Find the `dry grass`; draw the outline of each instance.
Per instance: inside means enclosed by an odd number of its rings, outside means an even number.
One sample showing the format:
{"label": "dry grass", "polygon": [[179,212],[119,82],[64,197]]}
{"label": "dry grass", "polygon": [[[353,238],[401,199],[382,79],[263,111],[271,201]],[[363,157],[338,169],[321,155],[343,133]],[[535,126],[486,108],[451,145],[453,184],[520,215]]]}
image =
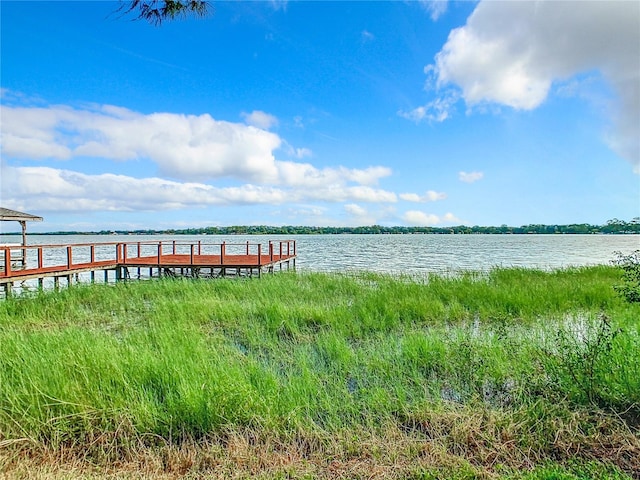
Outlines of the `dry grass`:
{"label": "dry grass", "polygon": [[234,479],[257,478],[375,479],[432,478],[460,478],[493,479],[502,478],[506,472],[522,472],[533,469],[551,459],[560,465],[569,463],[577,458],[615,466],[635,478],[640,478],[640,435],[624,427],[624,423],[612,416],[574,412],[562,418],[542,418],[554,432],[552,439],[534,438],[541,426],[532,426],[526,414],[453,408],[441,411],[427,411],[425,415],[373,431],[348,429],[338,433],[302,432],[283,437],[273,432],[259,432],[254,429],[229,431],[198,441],[191,439],[172,444],[153,436],[137,437],[134,444],[123,445],[120,439],[103,435],[87,445],[66,445],[54,450],[26,439],[5,441],[0,446],[0,479],[142,479],[207,478]]}

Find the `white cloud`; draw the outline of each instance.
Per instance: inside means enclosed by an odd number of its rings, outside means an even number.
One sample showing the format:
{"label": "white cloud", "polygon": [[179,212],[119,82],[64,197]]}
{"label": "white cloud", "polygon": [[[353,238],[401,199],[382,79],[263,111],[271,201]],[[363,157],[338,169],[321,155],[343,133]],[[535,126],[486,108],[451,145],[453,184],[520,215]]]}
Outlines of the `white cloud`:
{"label": "white cloud", "polygon": [[291,157],[295,158],[300,159],[313,156],[313,152],[309,149],[304,147],[300,148],[297,148],[291,145],[286,142],[283,142],[283,150]]}
{"label": "white cloud", "polygon": [[[358,169],[339,167],[319,169],[310,164],[275,160],[274,151],[283,146],[293,157],[302,158],[313,154],[308,148],[294,148],[274,133],[249,125],[216,120],[207,114],[198,116],[167,113],[142,114],[122,107],[94,105],[83,109],[75,109],[65,106],[53,106],[46,108],[15,107],[3,105],[0,113],[4,122],[0,132],[4,158],[53,159],[63,160],[79,157],[92,157],[118,161],[124,161],[148,158],[157,165],[159,173],[179,180],[200,181],[229,177],[252,183],[291,186],[343,186],[348,184],[373,185],[381,178],[391,174],[391,169],[381,166]],[[273,124],[274,118],[262,112],[255,111],[245,117],[264,125]]]}
{"label": "white cloud", "polygon": [[289,218],[294,217],[312,217],[310,218],[322,217],[326,214],[327,210],[326,208],[312,205],[303,205],[296,208],[289,208],[284,211],[285,212],[279,211],[272,213],[277,216],[280,216],[284,214]]}
{"label": "white cloud", "polygon": [[[399,201],[396,193],[377,187],[379,181],[393,173],[389,167],[373,166],[365,168],[317,167],[309,163],[277,160],[274,153],[279,148],[293,158],[309,157],[312,152],[305,148],[294,148],[276,134],[254,126],[217,120],[206,114],[198,116],[164,113],[144,114],[117,106],[90,105],[79,109],[66,106],[24,107],[2,105],[2,173],[0,181],[3,204],[19,210],[50,212],[133,211],[158,211],[240,205],[293,205],[318,202],[350,204],[365,203],[390,204]],[[50,161],[76,160],[89,163],[94,158],[114,162],[110,173],[92,174],[60,168]],[[133,176],[118,164],[135,159],[149,160],[157,165],[158,173],[142,178]],[[373,221],[363,208],[360,216],[351,206],[346,209],[359,218],[358,222]],[[224,186],[216,186],[208,182],[226,177]],[[32,160],[43,160],[43,166],[32,166]],[[20,166],[22,159],[29,159],[30,166]],[[261,120],[269,120],[253,113],[250,118]],[[317,210],[315,217],[322,216],[322,211]]]}
{"label": "white cloud", "polygon": [[312,156],[312,152],[310,149],[306,148],[302,147],[304,148],[296,148],[294,151],[294,156],[299,159],[306,157]]}
{"label": "white cloud", "polygon": [[360,217],[368,215],[368,211],[362,207],[356,204],[346,204],[345,206],[344,204],[344,209],[347,213],[351,215]]}
{"label": "white cloud", "polygon": [[440,223],[440,219],[437,215],[433,214],[428,214],[424,212],[420,211],[411,210],[404,213],[402,218],[405,222],[412,225],[427,226],[431,226],[436,225]]}
{"label": "white cloud", "polygon": [[421,201],[421,197],[417,194],[413,193],[403,193],[405,194],[400,194],[399,197],[403,200],[411,202],[415,202],[417,203]]}
{"label": "white cloud", "polygon": [[278,125],[278,119],[274,116],[259,110],[255,110],[250,113],[243,112],[241,115],[245,122],[249,125],[259,128],[267,130]]}
{"label": "white cloud", "polygon": [[270,0],[270,4],[272,8],[276,11],[283,10],[281,11],[286,11],[288,2],[288,0]]}
{"label": "white cloud", "polygon": [[161,113],[145,115],[119,107],[107,106],[90,109],[73,109],[63,106],[53,106],[49,108],[26,108],[2,106],[3,127],[1,132],[3,155],[10,157],[40,159],[48,158],[97,157],[119,161],[149,158],[157,164],[160,172],[175,178],[189,180],[225,177],[232,177],[253,181],[277,176],[273,151],[280,146],[281,140],[277,135],[252,126],[216,120],[207,114],[198,116]]}
{"label": "white cloud", "polygon": [[209,185],[198,183],[181,183],[154,177],[141,179],[120,175],[111,174],[89,175],[77,172],[46,167],[13,167],[3,166],[2,187],[4,203],[24,205],[32,210],[43,211],[126,211],[141,210],[158,211],[198,206],[256,204],[275,204],[284,203],[290,196],[288,192],[276,188],[245,185],[238,187],[217,188]]}
{"label": "white cloud", "polygon": [[340,186],[348,182],[353,182],[362,185],[373,185],[377,184],[380,178],[391,175],[391,170],[386,167],[369,167],[365,169],[349,169],[344,167],[319,169],[310,164],[284,161],[276,161],[276,167],[279,173],[279,181],[285,185],[304,187]]}
{"label": "white cloud", "polygon": [[398,115],[402,117],[417,123],[425,119],[431,122],[442,122],[450,118],[454,109],[455,105],[459,99],[459,95],[454,90],[450,90],[445,92],[440,96],[424,105],[416,108],[407,112],[399,110]]}
{"label": "white cloud", "polygon": [[411,225],[420,226],[431,226],[440,225],[445,223],[450,224],[458,224],[462,223],[456,216],[451,213],[447,213],[441,217],[437,215],[414,210],[406,211],[402,216],[402,220]]}
{"label": "white cloud", "polygon": [[403,200],[411,202],[422,203],[437,201],[446,199],[447,197],[446,193],[429,190],[423,196],[413,193],[408,193],[400,194],[399,197]]}
{"label": "white cloud", "polygon": [[124,175],[108,174],[91,175],[78,172],[47,167],[14,167],[3,164],[0,182],[4,207],[30,211],[132,211],[136,210],[157,211],[217,205],[253,205],[298,203],[306,201],[392,203],[398,200],[394,193],[365,186],[336,186],[320,188],[260,186],[249,184],[221,188],[202,183],[192,182],[183,183],[155,177],[145,178],[136,178]]}
{"label": "white cloud", "polygon": [[446,0],[420,0],[420,2],[423,6],[429,13],[432,20],[436,21],[447,11],[448,1]]}
{"label": "white cloud", "polygon": [[640,59],[640,3],[632,1],[596,2],[525,1],[515,2],[498,2],[485,0],[480,2],[463,27],[452,30],[445,45],[436,56],[434,69],[439,87],[451,84],[460,86],[465,103],[471,106],[487,102],[492,102],[524,110],[535,109],[546,99],[554,82],[566,80],[580,73],[598,70],[613,88],[617,97],[616,106],[611,108],[612,129],[606,137],[610,147],[640,170]]}
{"label": "white cloud", "polygon": [[427,106],[421,106],[409,111],[397,111],[398,115],[409,120],[413,121],[417,123],[423,119],[424,119],[427,114]]}
{"label": "white cloud", "polygon": [[397,197],[395,193],[380,189],[376,189],[366,186],[350,186],[346,187],[340,186],[330,186],[332,187],[319,188],[305,191],[306,197],[311,199],[338,202],[356,201],[370,203],[393,203],[397,202]]}
{"label": "white cloud", "polygon": [[471,172],[460,171],[459,174],[459,180],[466,183],[473,183],[483,178],[484,174],[485,173],[477,171]]}
{"label": "white cloud", "polygon": [[444,223],[453,224],[462,224],[466,222],[464,222],[453,214],[449,212],[442,217],[442,219]]}
{"label": "white cloud", "polygon": [[375,40],[375,36],[370,32],[366,30],[363,30],[361,33],[361,39],[362,43],[366,43]]}
{"label": "white cloud", "polygon": [[376,209],[376,212],[371,212],[357,204],[345,204],[343,207],[348,216],[346,223],[349,226],[361,226],[378,224],[381,218],[387,217],[390,212],[386,209]]}

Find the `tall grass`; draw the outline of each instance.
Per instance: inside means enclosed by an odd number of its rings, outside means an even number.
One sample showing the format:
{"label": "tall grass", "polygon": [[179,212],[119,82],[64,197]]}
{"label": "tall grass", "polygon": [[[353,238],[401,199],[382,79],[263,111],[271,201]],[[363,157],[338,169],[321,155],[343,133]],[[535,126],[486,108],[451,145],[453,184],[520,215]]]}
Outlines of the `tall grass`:
{"label": "tall grass", "polygon": [[[441,452],[415,472],[410,465],[422,465],[420,449],[402,447],[395,453],[407,461],[402,474],[429,479],[456,458],[455,474],[490,474],[511,475],[520,468],[533,468],[531,475],[558,468],[569,473],[595,460],[593,471],[640,475],[640,363],[639,306],[624,303],[611,288],[620,279],[617,269],[602,266],[546,272],[521,269],[497,269],[485,274],[466,273],[453,277],[432,276],[419,281],[372,274],[282,274],[255,280],[184,281],[167,280],[84,286],[0,302],[0,446],[23,440],[38,449],[96,451],[102,462],[144,445],[229,444],[229,438],[275,438],[288,445],[306,443],[328,455],[338,445],[354,444],[337,456],[362,455],[358,438],[383,445],[391,433]],[[572,467],[560,463],[583,459]]]}

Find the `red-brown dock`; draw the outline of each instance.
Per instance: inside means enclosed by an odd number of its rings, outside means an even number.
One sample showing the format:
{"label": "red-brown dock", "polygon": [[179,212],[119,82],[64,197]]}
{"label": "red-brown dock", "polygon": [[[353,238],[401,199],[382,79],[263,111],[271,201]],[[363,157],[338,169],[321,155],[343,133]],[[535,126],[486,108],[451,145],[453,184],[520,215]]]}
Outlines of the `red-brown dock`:
{"label": "red-brown dock", "polygon": [[119,242],[58,245],[0,246],[0,283],[6,295],[10,295],[14,283],[36,280],[41,289],[45,278],[53,278],[54,287],[58,287],[60,278],[64,278],[69,285],[82,274],[88,274],[91,282],[95,281],[97,272],[103,272],[105,282],[147,277],[178,276],[197,278],[212,278],[232,276],[259,276],[265,272],[295,268],[296,244],[294,240],[263,243],[217,243],[169,241]]}

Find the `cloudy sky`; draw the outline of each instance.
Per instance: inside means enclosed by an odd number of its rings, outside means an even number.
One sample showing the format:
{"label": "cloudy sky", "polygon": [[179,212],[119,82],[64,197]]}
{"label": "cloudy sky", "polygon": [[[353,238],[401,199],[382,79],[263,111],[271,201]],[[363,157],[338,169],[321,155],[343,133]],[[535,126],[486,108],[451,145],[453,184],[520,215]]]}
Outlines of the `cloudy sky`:
{"label": "cloudy sky", "polygon": [[186,19],[155,26],[113,14],[118,2],[1,2],[1,18],[1,206],[45,216],[31,231],[193,227],[231,225],[501,225],[589,223],[640,216],[640,3],[636,1],[324,2],[213,2],[214,14],[205,20]]}

